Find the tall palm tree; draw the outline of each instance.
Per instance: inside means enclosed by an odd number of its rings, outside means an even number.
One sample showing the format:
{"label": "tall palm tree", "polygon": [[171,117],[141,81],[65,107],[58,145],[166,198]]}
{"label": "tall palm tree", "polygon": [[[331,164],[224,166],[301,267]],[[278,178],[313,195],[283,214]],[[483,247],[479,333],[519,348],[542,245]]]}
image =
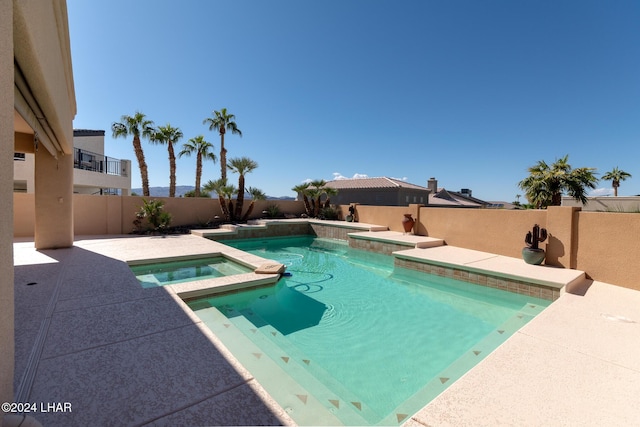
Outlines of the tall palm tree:
{"label": "tall palm tree", "polygon": [[140,112],[136,112],[133,116],[123,115],[120,122],[113,122],[111,127],[113,138],[133,136],[133,144],[134,150],[138,163],[141,175],[143,196],[149,197],[149,191],[148,170],[140,140],[140,136],[149,138],[155,130],[153,127],[153,121],[147,119],[145,115]]}
{"label": "tall palm tree", "polygon": [[238,190],[234,218],[241,218],[244,200],[245,186],[245,175],[255,170],[258,166],[257,162],[254,161],[247,157],[242,157],[238,158],[231,158],[227,166],[231,171],[239,174],[238,186]]}
{"label": "tall palm tree", "polygon": [[305,208],[306,213],[308,216],[312,216],[312,210],[311,205],[309,199],[309,191],[310,183],[306,182],[293,187],[291,190],[298,194],[302,196]]}
{"label": "tall palm tree", "polygon": [[214,147],[213,145],[205,140],[203,135],[199,135],[194,138],[189,139],[187,143],[183,144],[182,149],[178,155],[180,157],[185,156],[189,156],[194,153],[196,153],[196,172],[194,196],[196,197],[200,197],[200,188],[202,172],[202,160],[210,160],[215,163],[217,159],[215,154],[211,151]]}
{"label": "tall palm tree", "polygon": [[152,143],[163,145],[166,144],[168,149],[170,172],[170,178],[169,197],[175,197],[176,179],[176,159],[174,149],[174,144],[183,137],[183,134],[179,128],[174,128],[168,123],[164,126],[159,126],[157,130],[151,134],[150,139]]}
{"label": "tall palm tree", "polygon": [[255,201],[260,200],[264,200],[266,197],[265,193],[259,189],[252,187],[248,187],[248,192],[252,197],[250,204],[247,210],[243,216],[241,221],[247,221],[254,208]]}
{"label": "tall palm tree", "polygon": [[216,130],[219,132],[221,140],[220,153],[221,179],[226,180],[227,176],[226,172],[227,164],[226,155],[227,151],[224,144],[224,139],[226,131],[229,130],[233,134],[237,134],[242,137],[242,132],[238,128],[235,119],[235,115],[228,113],[226,108],[223,108],[219,111],[213,111],[213,117],[211,117],[204,119],[203,124],[208,124],[210,131]]}
{"label": "tall palm tree", "polygon": [[573,169],[568,163],[568,155],[558,160],[550,166],[542,160],[528,169],[530,175],[518,183],[519,187],[525,191],[527,199],[538,209],[545,208],[549,206],[560,206],[563,192],[565,192],[575,199],[587,204],[587,188],[594,189],[598,180],[595,176],[596,168],[579,168]]}
{"label": "tall palm tree", "polygon": [[605,173],[602,177],[603,180],[608,180],[612,181],[612,186],[614,190],[614,197],[618,197],[618,187],[620,186],[620,182],[632,177],[631,174],[621,170],[620,171],[618,167],[614,167],[612,171]]}

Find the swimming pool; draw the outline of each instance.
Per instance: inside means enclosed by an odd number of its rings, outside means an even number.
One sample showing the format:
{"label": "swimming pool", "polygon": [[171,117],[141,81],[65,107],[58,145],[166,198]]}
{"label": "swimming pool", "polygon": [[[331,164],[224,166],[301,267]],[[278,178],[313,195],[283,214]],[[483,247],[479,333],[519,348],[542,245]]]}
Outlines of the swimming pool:
{"label": "swimming pool", "polygon": [[231,246],[285,264],[291,276],[282,278],[276,286],[234,294],[201,298],[188,303],[194,311],[299,424],[400,424],[441,392],[547,306],[549,301],[393,267],[393,257],[350,249],[345,243],[313,238],[305,237],[229,242]]}
{"label": "swimming pool", "polygon": [[221,256],[210,256],[206,257],[166,260],[168,261],[153,261],[132,265],[128,265],[140,283],[143,288],[167,285],[218,277],[247,273],[253,270],[245,266]]}

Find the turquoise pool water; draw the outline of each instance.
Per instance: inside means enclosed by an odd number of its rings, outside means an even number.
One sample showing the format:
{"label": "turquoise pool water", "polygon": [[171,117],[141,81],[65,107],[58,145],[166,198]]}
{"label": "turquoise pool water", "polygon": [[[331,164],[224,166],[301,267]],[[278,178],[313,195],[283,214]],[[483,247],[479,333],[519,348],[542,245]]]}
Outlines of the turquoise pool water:
{"label": "turquoise pool water", "polygon": [[291,276],[280,280],[276,286],[227,295],[204,298],[189,302],[190,306],[299,424],[324,424],[337,422],[344,424],[401,424],[548,305],[548,301],[393,267],[393,257],[354,250],[341,242],[306,237],[232,242],[228,244],[248,252],[284,263]]}
{"label": "turquoise pool water", "polygon": [[221,256],[184,260],[168,261],[137,265],[131,265],[130,267],[136,277],[144,288],[150,287],[161,286],[218,277],[247,273],[253,270],[246,267]]}

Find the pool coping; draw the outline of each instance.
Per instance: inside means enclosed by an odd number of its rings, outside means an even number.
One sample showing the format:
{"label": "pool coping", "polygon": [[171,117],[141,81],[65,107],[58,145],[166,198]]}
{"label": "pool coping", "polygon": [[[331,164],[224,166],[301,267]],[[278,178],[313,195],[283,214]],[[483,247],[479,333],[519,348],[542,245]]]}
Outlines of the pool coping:
{"label": "pool coping", "polygon": [[[403,424],[408,427],[422,427],[426,425],[491,425],[504,424],[537,425],[569,424],[580,425],[631,425],[637,420],[638,412],[634,398],[640,391],[640,359],[638,355],[640,292],[601,282],[592,282],[578,293],[567,292],[469,372]],[[49,330],[67,339],[57,345],[74,347],[48,364],[57,371],[37,370],[30,399],[50,400],[54,391],[64,397],[81,387],[87,393],[75,394],[73,421],[123,420],[123,395],[133,384],[120,384],[118,390],[104,389],[110,385],[72,375],[78,372],[97,370],[112,378],[122,374],[123,365],[111,357],[113,363],[97,366],[94,356],[104,354],[147,354],[138,341],[150,335],[146,328],[131,329],[136,323],[121,320],[143,320],[151,311],[135,310],[133,303],[141,298],[162,299],[163,291],[136,290],[123,292],[102,286],[115,282],[124,283],[135,279],[124,269],[109,269],[108,276],[87,276],[87,265],[94,269],[113,260],[135,259],[142,252],[156,256],[179,253],[211,252],[217,242],[183,236],[165,238],[127,235],[111,236],[76,236],[73,248],[36,252],[32,240],[18,239],[13,244],[14,265],[35,275],[42,268],[51,273],[40,275],[38,287],[23,287],[19,280],[24,274],[15,276],[17,288],[38,292],[34,297],[16,292],[16,336],[34,335],[41,326],[42,309],[30,309],[24,306],[44,307],[56,300],[46,293],[48,287],[63,285],[80,291],[79,295],[68,292],[57,299]],[[244,377],[234,384],[241,388],[255,390],[270,412],[252,412],[251,400],[233,393],[239,388],[226,388],[214,399],[189,386],[193,406],[171,410],[157,405],[157,396],[181,388],[176,382],[178,372],[174,366],[134,363],[128,375],[133,378],[153,377],[157,382],[148,395],[133,394],[127,398],[151,420],[168,423],[177,421],[175,416],[202,416],[191,420],[193,424],[212,424],[215,414],[249,414],[239,423],[263,424],[270,414],[276,414],[283,425],[294,425],[285,410],[272,399],[216,337],[188,310],[184,310],[195,326]],[[183,347],[190,354],[208,354],[212,349],[193,341],[193,334],[167,334],[177,326],[169,321],[177,316],[175,310],[168,310],[157,334],[166,342],[175,339],[177,352]],[[88,339],[95,335],[95,321],[106,322],[114,331],[113,340],[92,348]],[[39,414],[36,418],[46,421],[45,425],[70,425],[57,420],[65,414]],[[32,346],[16,348],[16,361],[28,359]],[[63,313],[75,313],[72,334]],[[187,306],[181,298],[169,291],[178,306]],[[104,399],[96,401],[91,390],[104,392]],[[229,374],[218,365],[215,372],[217,377]],[[184,377],[197,367],[185,366]],[[99,313],[115,313],[106,319]],[[68,311],[72,302],[74,312]],[[78,327],[90,324],[85,330]],[[40,356],[41,363],[48,362]]]}
{"label": "pool coping", "polygon": [[129,266],[135,266],[160,262],[167,262],[219,257],[227,259],[254,270],[250,272],[219,277],[195,280],[187,282],[167,285],[163,286],[177,295],[181,298],[190,299],[211,294],[234,292],[250,288],[274,285],[281,277],[281,273],[270,273],[256,272],[268,265],[276,265],[273,261],[222,244],[218,251],[206,253],[200,253],[149,258],[149,257],[132,258],[124,260]]}

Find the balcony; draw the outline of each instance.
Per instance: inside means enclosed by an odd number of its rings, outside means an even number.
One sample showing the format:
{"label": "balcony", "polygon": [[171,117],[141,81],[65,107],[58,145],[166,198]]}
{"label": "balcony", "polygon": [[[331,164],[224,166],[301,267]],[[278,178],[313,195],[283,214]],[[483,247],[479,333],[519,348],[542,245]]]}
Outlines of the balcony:
{"label": "balcony", "polygon": [[127,168],[123,161],[86,150],[77,148],[74,148],[74,168],[117,176],[128,177]]}

